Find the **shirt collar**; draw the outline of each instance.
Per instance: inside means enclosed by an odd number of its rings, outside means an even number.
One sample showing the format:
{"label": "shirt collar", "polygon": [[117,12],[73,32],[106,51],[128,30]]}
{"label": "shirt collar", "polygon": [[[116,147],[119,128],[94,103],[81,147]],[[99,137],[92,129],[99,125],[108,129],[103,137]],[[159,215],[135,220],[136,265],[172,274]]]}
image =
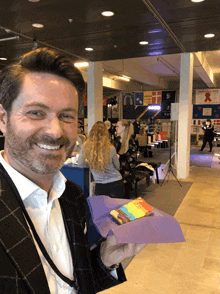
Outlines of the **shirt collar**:
{"label": "shirt collar", "polygon": [[[3,166],[13,181],[23,201],[32,194],[37,192],[37,190],[41,190],[45,192],[45,191],[40,188],[40,187],[30,180],[21,174],[5,161],[2,155],[4,151],[2,151],[4,150],[0,151],[0,162]],[[66,179],[60,171],[59,171],[55,174],[52,186],[50,190],[49,201],[50,202],[57,198],[59,198],[63,193],[65,189],[65,185]]]}

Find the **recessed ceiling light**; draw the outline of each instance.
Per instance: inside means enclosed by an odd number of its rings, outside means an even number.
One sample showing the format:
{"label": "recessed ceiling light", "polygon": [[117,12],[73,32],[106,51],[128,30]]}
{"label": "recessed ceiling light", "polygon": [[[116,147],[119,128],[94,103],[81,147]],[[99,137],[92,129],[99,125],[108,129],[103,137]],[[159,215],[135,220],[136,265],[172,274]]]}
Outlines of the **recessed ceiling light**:
{"label": "recessed ceiling light", "polygon": [[197,3],[205,1],[206,0],[191,0],[191,2],[196,2]]}
{"label": "recessed ceiling light", "polygon": [[75,65],[73,66],[78,67],[88,67],[89,63],[87,62],[78,62],[73,64]]}
{"label": "recessed ceiling light", "polygon": [[109,17],[113,16],[114,14],[114,12],[110,11],[103,11],[101,14],[104,16]]}
{"label": "recessed ceiling light", "polygon": [[140,41],[139,44],[142,45],[146,45],[150,43],[146,41],[145,41]]}
{"label": "recessed ceiling light", "polygon": [[210,33],[203,36],[206,38],[213,38],[215,35],[216,34]]}
{"label": "recessed ceiling light", "polygon": [[0,56],[0,60],[7,60],[7,58],[1,57]]}
{"label": "recessed ceiling light", "polygon": [[84,49],[87,51],[93,51],[93,48],[88,48],[90,47]]}
{"label": "recessed ceiling light", "polygon": [[36,28],[43,28],[45,26],[43,24],[37,23],[33,23],[32,26]]}
{"label": "recessed ceiling light", "polygon": [[30,2],[39,2],[41,0],[27,0]]}

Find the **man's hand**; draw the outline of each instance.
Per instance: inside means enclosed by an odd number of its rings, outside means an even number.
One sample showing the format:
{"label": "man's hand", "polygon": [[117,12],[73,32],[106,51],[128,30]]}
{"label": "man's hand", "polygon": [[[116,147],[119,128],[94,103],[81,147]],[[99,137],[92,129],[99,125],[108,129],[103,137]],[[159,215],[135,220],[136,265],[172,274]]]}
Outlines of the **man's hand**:
{"label": "man's hand", "polygon": [[105,242],[102,243],[100,249],[100,253],[101,259],[105,266],[109,267],[114,264],[118,264],[119,263],[126,258],[129,257],[133,256],[139,253],[146,245],[147,244],[129,244],[131,243],[125,244],[117,244],[114,235],[112,235],[107,238]]}

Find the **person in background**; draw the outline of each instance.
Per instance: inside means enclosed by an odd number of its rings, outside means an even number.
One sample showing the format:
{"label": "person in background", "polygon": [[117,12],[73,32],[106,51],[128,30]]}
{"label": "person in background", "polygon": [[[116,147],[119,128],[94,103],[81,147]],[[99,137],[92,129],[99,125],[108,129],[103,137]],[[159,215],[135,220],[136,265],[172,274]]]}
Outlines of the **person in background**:
{"label": "person in background", "polygon": [[4,150],[0,152],[0,293],[9,294],[13,293],[22,294],[41,293],[45,294],[56,293],[77,294],[94,294],[126,281],[121,261],[140,252],[146,244],[117,244],[114,235],[110,236],[103,242],[90,251],[88,240],[86,200],[82,190],[78,185],[66,179],[59,170],[72,152],[76,141],[78,118],[78,105],[84,94],[85,84],[81,73],[73,64],[72,60],[49,48],[39,48],[23,55],[16,63],[4,68],[0,74],[0,129],[5,135],[5,143]]}
{"label": "person in background", "polygon": [[125,186],[125,197],[130,200],[130,192],[132,189],[132,184],[134,177],[134,169],[136,165],[137,159],[137,146],[133,137],[133,125],[129,122],[126,120],[122,119],[117,122],[116,128],[117,136],[115,144],[117,153],[119,154],[120,167],[120,171],[122,175],[124,184]]}
{"label": "person in background", "polygon": [[105,124],[108,130],[111,142],[115,141],[114,140],[114,129],[112,124],[108,119],[104,121]]}
{"label": "person in background", "polygon": [[161,120],[159,119],[157,119],[155,123],[155,130],[154,130],[158,135],[161,130]]}
{"label": "person in background", "polygon": [[119,159],[117,155],[115,147],[111,144],[109,132],[104,122],[98,121],[93,126],[90,131],[87,139],[83,145],[80,152],[78,160],[78,165],[82,167],[89,167],[94,179],[95,183],[95,195],[104,195],[109,196],[113,198],[123,198],[124,194],[124,186],[121,174],[120,175],[119,168],[120,168]]}
{"label": "person in background", "polygon": [[136,135],[139,134],[140,128],[140,119],[138,118],[137,117],[133,123],[134,133],[134,139],[136,139]]}
{"label": "person in background", "polygon": [[153,137],[155,129],[155,123],[153,117],[150,117],[148,120],[148,128],[147,135],[151,137],[151,142],[153,142]]}
{"label": "person in background", "polygon": [[140,151],[144,151],[144,155],[147,155],[147,135],[144,129],[142,127],[139,132],[140,133],[136,135],[136,141],[138,141],[138,148]]}
{"label": "person in background", "polygon": [[214,127],[211,123],[211,120],[209,119],[207,119],[205,123],[205,124],[202,125],[202,129],[204,130],[203,143],[202,147],[201,147],[200,151],[204,151],[203,150],[205,147],[208,141],[210,149],[209,152],[212,152],[212,142],[214,138]]}
{"label": "person in background", "polygon": [[78,133],[76,138],[76,142],[72,153],[71,156],[72,157],[77,156],[75,155],[79,154],[80,151],[85,140],[86,140],[86,136],[82,134],[82,132],[81,128],[78,128]]}
{"label": "person in background", "polygon": [[104,121],[104,123],[109,131],[111,129],[111,125],[112,125],[110,121],[108,119]]}

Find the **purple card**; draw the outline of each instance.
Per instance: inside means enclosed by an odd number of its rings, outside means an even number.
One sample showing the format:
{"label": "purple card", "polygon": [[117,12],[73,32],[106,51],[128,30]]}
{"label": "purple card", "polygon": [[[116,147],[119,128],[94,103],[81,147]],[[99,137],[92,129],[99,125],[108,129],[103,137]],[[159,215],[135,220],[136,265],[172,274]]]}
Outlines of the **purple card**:
{"label": "purple card", "polygon": [[149,216],[135,220],[125,224],[121,225],[110,215],[110,211],[130,202],[131,200],[120,199],[118,198],[113,198],[106,196],[94,196],[86,198],[90,208],[91,214],[94,224],[102,237],[106,238],[114,233],[117,243],[131,243],[136,244],[159,243],[165,243],[186,242],[184,237],[180,226],[177,220],[173,217],[155,208],[153,214]]}

